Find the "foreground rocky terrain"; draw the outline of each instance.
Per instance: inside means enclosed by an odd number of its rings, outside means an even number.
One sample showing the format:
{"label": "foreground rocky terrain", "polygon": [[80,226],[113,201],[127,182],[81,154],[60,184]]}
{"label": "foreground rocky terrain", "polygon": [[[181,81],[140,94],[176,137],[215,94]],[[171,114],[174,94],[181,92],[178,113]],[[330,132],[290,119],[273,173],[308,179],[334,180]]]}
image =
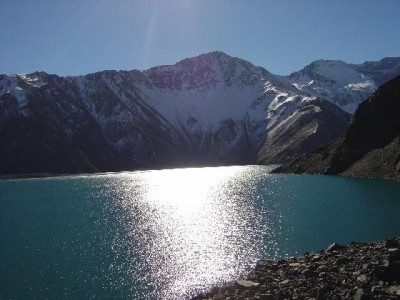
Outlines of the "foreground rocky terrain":
{"label": "foreground rocky terrain", "polygon": [[209,293],[196,296],[192,299],[361,299],[400,299],[400,238],[392,238],[387,240],[373,243],[353,243],[347,246],[334,243],[324,250],[311,254],[307,253],[302,256],[285,260],[260,260],[254,270],[245,280],[239,280],[232,286],[220,288],[215,288]]}
{"label": "foreground rocky terrain", "polygon": [[353,117],[350,125],[343,136],[329,144],[302,156],[290,163],[281,167],[274,171],[280,173],[302,173],[339,174],[348,176],[388,178],[400,181],[400,76],[383,85],[370,97],[360,104]]}

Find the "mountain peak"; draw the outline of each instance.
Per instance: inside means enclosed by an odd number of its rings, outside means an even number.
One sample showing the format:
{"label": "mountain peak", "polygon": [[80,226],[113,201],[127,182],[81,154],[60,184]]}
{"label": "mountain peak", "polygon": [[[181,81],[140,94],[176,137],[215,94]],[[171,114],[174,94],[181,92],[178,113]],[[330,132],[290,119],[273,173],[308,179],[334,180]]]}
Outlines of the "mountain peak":
{"label": "mountain peak", "polygon": [[247,61],[234,57],[231,56],[221,51],[215,51],[211,52],[205,53],[193,57],[184,59],[175,64],[179,66],[192,63],[204,65],[212,65],[220,67],[222,65],[224,65],[241,62],[247,64],[252,64]]}
{"label": "mountain peak", "polygon": [[332,71],[332,70],[337,69],[342,69],[340,70],[351,68],[351,65],[348,64],[343,61],[339,60],[327,60],[321,59],[313,62],[308,65],[301,70],[297,72],[292,73],[290,76],[300,73],[313,74],[325,76],[329,76]]}
{"label": "mountain peak", "polygon": [[196,57],[206,57],[223,58],[228,58],[232,59],[233,57],[221,51],[217,50],[216,51],[212,51],[207,53],[200,54],[200,55]]}
{"label": "mountain peak", "polygon": [[330,66],[343,65],[347,65],[347,63],[341,60],[324,59],[320,59],[315,61],[308,65],[310,66],[317,67]]}
{"label": "mountain peak", "polygon": [[193,57],[184,59],[173,65],[168,65],[152,68],[144,72],[152,79],[153,84],[159,87],[163,87],[164,85],[159,85],[160,82],[173,82],[173,89],[192,89],[203,90],[211,87],[216,88],[217,84],[224,82],[229,86],[236,82],[240,86],[252,85],[256,83],[256,78],[266,77],[268,73],[260,67],[257,67],[245,60],[230,56],[220,51],[215,51],[206,53]]}

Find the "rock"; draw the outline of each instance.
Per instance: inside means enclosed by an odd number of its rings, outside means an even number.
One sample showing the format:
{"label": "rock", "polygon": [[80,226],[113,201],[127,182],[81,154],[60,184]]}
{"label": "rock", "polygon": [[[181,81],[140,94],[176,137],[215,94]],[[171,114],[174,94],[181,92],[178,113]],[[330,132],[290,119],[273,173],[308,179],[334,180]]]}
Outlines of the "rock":
{"label": "rock", "polygon": [[282,285],[285,285],[289,283],[291,281],[287,279],[282,281],[278,284]]}
{"label": "rock", "polygon": [[391,238],[387,240],[385,244],[387,248],[400,248],[400,238]]}
{"label": "rock", "polygon": [[377,269],[376,274],[378,277],[388,282],[399,281],[400,281],[400,261],[396,261],[394,262],[389,262],[388,266],[383,266]]}
{"label": "rock", "polygon": [[392,286],[388,288],[389,293],[400,296],[400,285],[394,285],[396,286]]}
{"label": "rock", "polygon": [[400,249],[398,248],[389,248],[388,250],[389,256],[388,258],[390,262],[399,261],[400,259]]}
{"label": "rock", "polygon": [[363,289],[357,289],[356,294],[355,292],[354,300],[359,300],[366,299],[366,297],[365,293]]}
{"label": "rock", "polygon": [[347,247],[338,243],[334,243],[330,245],[329,245],[327,249],[326,248],[326,252],[331,252],[339,250],[346,248]]}
{"label": "rock", "polygon": [[260,294],[259,297],[260,300],[273,300],[275,299],[273,295],[268,293],[266,294]]}
{"label": "rock", "polygon": [[246,298],[247,298],[251,297],[252,293],[248,290],[244,290],[241,295],[241,297]]}
{"label": "rock", "polygon": [[260,267],[265,266],[269,266],[275,262],[272,260],[260,260],[257,262],[257,266]]}
{"label": "rock", "polygon": [[258,262],[255,268],[246,280],[238,280],[233,287],[225,287],[213,290],[209,293],[193,299],[211,299],[215,300],[226,299],[336,299],[400,299],[400,261],[393,260],[397,251],[397,239],[367,244],[352,243],[349,247],[334,243],[330,250],[320,252],[287,260],[273,261],[269,260]]}
{"label": "rock", "polygon": [[363,282],[363,283],[367,281],[368,277],[365,275],[361,275],[357,277],[357,281],[362,282]]}
{"label": "rock", "polygon": [[299,267],[302,265],[299,263],[290,263],[289,266],[295,268]]}
{"label": "rock", "polygon": [[244,289],[254,288],[259,286],[261,284],[259,283],[247,280],[239,280],[235,282],[237,283],[236,284],[240,287]]}

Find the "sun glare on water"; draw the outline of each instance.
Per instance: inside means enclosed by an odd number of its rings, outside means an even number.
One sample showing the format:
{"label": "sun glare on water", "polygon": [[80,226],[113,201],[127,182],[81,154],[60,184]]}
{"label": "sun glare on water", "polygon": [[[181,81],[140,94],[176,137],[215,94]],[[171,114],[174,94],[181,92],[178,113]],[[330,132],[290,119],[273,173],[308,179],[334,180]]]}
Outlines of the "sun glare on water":
{"label": "sun glare on water", "polygon": [[[241,169],[233,167],[222,168],[182,169],[166,170],[154,172],[145,172],[141,174],[141,182],[129,182],[129,176],[127,176],[124,189],[120,189],[120,196],[123,214],[120,216],[126,231],[115,239],[114,251],[143,251],[139,254],[141,260],[150,266],[148,282],[156,284],[153,288],[164,292],[157,297],[165,298],[186,294],[188,285],[203,287],[206,283],[212,284],[236,277],[241,270],[237,262],[257,259],[257,249],[254,236],[258,233],[251,230],[249,224],[255,214],[248,210],[242,200],[242,195],[232,191],[233,185],[237,185]],[[127,262],[128,270],[135,278],[135,270],[141,267],[136,257],[134,262]],[[238,245],[237,241],[238,237],[242,240]]]}

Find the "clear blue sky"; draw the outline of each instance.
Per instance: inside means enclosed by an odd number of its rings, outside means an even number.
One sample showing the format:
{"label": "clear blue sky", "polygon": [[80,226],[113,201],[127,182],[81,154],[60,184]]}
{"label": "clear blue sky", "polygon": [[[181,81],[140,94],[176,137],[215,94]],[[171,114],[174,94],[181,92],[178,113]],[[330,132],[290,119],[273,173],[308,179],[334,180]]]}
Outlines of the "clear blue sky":
{"label": "clear blue sky", "polygon": [[351,63],[361,63],[368,60],[379,60],[388,56],[400,56],[400,0],[394,0],[291,0],[75,0],[0,0],[0,73],[27,73],[35,71],[44,71],[61,75],[81,75],[108,69],[123,70],[144,69],[163,64],[172,64],[182,59],[217,50],[245,59],[274,73],[284,75],[300,69],[316,59],[339,59]]}

